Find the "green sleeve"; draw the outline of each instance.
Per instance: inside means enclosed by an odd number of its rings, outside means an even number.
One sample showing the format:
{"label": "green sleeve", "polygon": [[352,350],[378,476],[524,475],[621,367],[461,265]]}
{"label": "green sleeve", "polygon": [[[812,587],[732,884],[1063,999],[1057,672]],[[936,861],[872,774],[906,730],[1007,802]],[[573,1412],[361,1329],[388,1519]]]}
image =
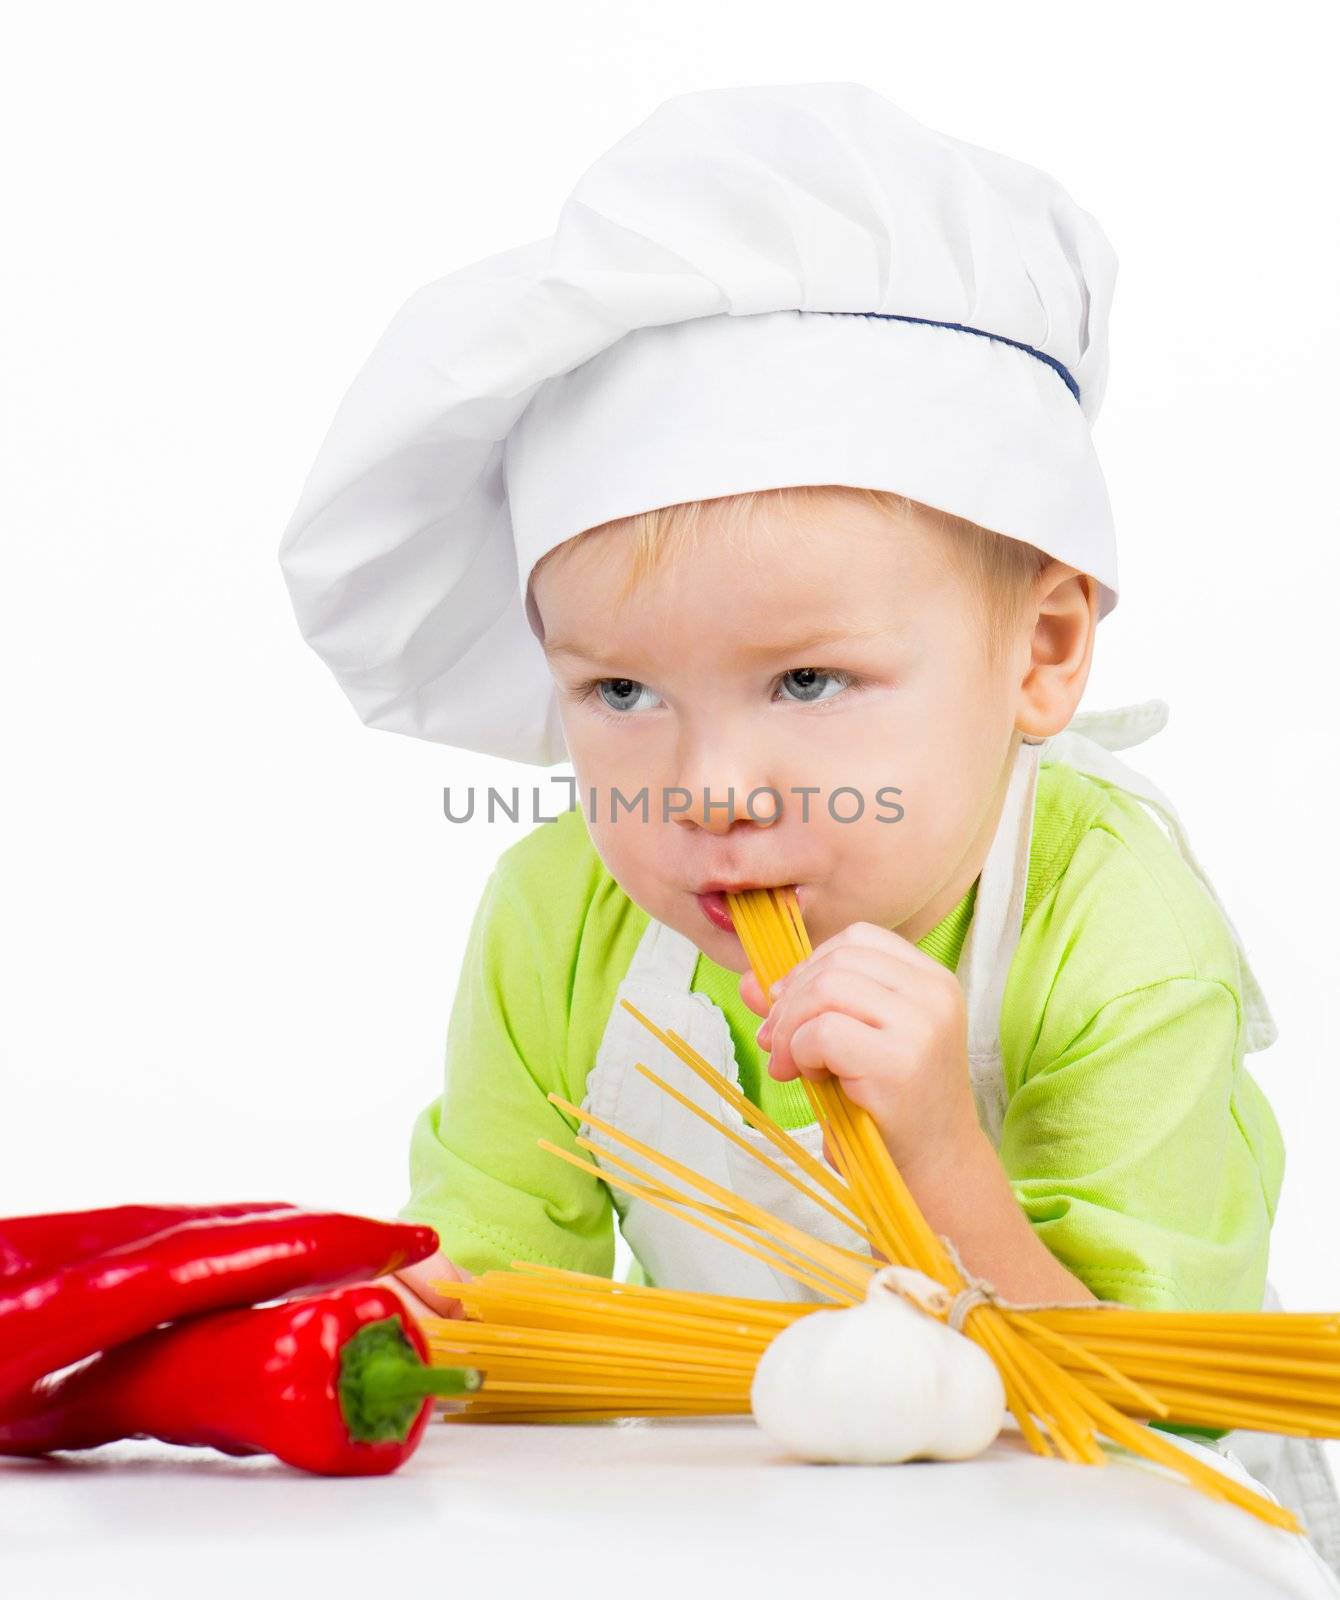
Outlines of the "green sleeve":
{"label": "green sleeve", "polygon": [[1285,1154],[1280,1130],[1264,1094],[1244,1067],[1240,965],[1232,929],[1165,831],[1134,796],[1056,765],[1049,776],[1058,814],[1037,820],[1053,844],[1006,985],[1000,1027],[1007,1096],[999,1154],[1017,1198],[1042,1242],[1099,1297],[1149,1309],[1256,1310],[1262,1306],[1272,1225],[1282,1185]]}
{"label": "green sleeve", "polygon": [[1282,1179],[1283,1152],[1276,1124],[1257,1086],[1241,1066],[1238,995],[1228,984],[1200,977],[1171,977],[1119,994],[1099,1007],[1062,1049],[1033,1064],[1006,1109],[1000,1153],[1015,1194],[1038,1235],[1057,1258],[1099,1297],[1151,1309],[1252,1310],[1261,1308],[1272,1224]]}
{"label": "green sleeve", "polygon": [[523,1260],[609,1276],[614,1262],[613,1211],[606,1186],[536,1146],[540,1137],[580,1155],[572,1119],[546,1100],[552,1090],[579,1104],[582,1095],[565,1079],[567,1026],[565,998],[532,907],[545,902],[517,891],[510,878],[506,854],[488,881],[472,923],[448,1028],[444,1092],[417,1117],[410,1150],[411,1198],[400,1215],[435,1227],[446,1256],[474,1274]]}

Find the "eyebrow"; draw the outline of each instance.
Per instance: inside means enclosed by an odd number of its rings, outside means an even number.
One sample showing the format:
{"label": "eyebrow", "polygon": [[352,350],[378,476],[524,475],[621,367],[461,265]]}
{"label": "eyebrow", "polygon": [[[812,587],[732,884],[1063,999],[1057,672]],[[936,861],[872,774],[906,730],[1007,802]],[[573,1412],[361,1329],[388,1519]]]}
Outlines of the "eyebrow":
{"label": "eyebrow", "polygon": [[[897,634],[897,628],[888,622],[860,628],[826,630],[788,639],[770,639],[766,642],[745,646],[741,653],[757,659],[783,657],[794,659],[803,653]],[[568,657],[580,659],[596,665],[614,665],[620,663],[621,656],[586,649],[576,643],[561,641],[545,642],[543,648],[547,657]]]}

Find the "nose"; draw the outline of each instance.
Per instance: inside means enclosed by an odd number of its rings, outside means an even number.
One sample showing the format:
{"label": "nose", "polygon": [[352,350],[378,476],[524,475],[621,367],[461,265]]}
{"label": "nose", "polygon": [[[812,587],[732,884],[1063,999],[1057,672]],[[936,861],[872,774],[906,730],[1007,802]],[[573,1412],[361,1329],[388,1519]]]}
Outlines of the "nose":
{"label": "nose", "polygon": [[[681,825],[722,836],[772,824],[779,818],[782,798],[780,789],[770,775],[766,761],[743,741],[718,728],[715,736],[685,735],[674,783],[691,797],[675,820]],[[685,801],[681,793],[675,802]]]}

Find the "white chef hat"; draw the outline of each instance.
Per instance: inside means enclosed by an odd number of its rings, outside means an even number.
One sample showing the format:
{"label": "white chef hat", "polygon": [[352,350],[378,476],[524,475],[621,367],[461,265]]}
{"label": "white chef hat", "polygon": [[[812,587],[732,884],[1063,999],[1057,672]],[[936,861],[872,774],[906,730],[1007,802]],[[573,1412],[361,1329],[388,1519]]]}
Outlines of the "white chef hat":
{"label": "white chef hat", "polygon": [[367,724],[543,766],[566,758],[551,676],[525,606],[531,570],[546,552],[590,526],[660,506],[794,484],[840,484],[897,492],[1035,546],[1097,579],[1100,618],[1117,603],[1116,545],[1107,493],[1089,433],[1106,385],[1108,315],[1117,260],[1101,229],[1048,174],[927,128],[862,84],[822,83],[709,90],[671,98],[588,168],[564,204],[553,236],[494,255],[420,289],[393,320],[341,404],[282,540],[280,558],[300,626]]}

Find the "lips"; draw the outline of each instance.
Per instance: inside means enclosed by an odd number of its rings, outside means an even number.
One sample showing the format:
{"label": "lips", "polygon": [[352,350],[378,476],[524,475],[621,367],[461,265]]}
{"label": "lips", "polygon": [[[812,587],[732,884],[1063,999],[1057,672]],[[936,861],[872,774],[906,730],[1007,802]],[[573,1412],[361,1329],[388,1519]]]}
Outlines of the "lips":
{"label": "lips", "polygon": [[698,893],[696,897],[705,917],[715,927],[725,932],[734,933],[734,928],[730,917],[724,892],[714,890]]}
{"label": "lips", "polygon": [[795,887],[799,899],[800,885],[762,885],[743,883],[726,885],[718,881],[699,890],[695,896],[705,917],[715,927],[722,931],[734,934],[735,930],[730,916],[726,898],[727,893],[741,893],[748,889],[768,887]]}

